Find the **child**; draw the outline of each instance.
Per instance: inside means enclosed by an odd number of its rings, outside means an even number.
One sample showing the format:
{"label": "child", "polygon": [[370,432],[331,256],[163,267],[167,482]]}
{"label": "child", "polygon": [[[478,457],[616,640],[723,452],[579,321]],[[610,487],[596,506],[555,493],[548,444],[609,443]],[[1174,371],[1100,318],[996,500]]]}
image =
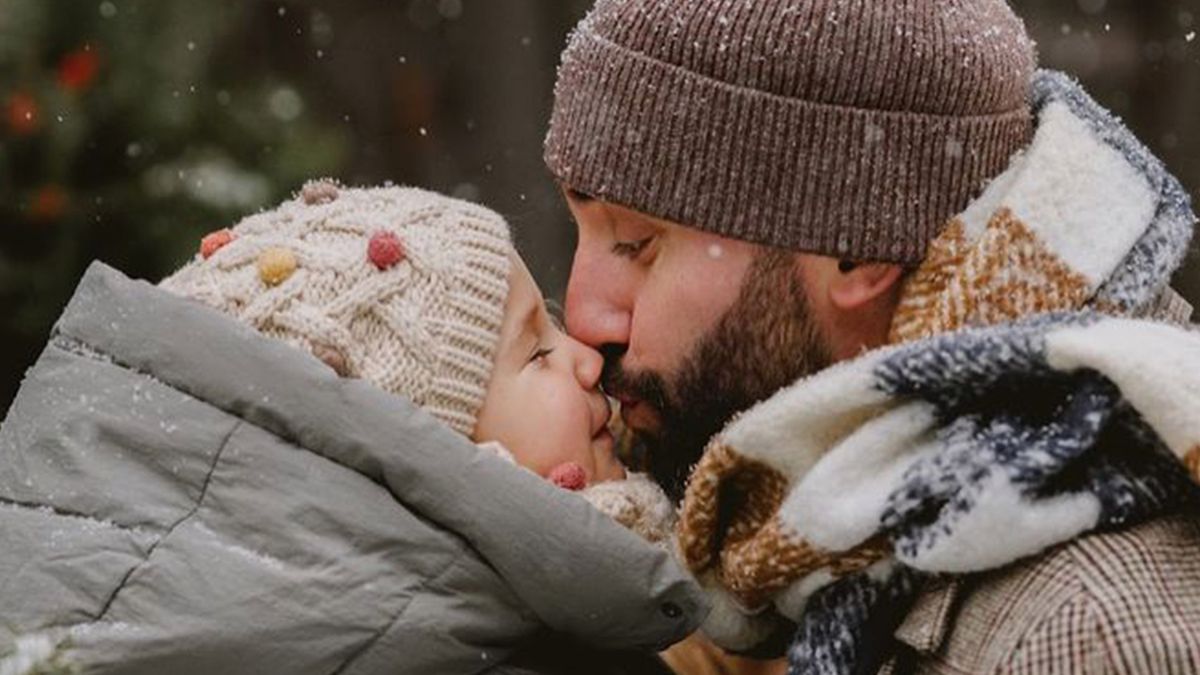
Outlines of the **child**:
{"label": "child", "polygon": [[[660,546],[671,511],[653,483],[621,468],[605,427],[609,406],[596,388],[601,358],[556,328],[500,217],[480,207],[411,188],[346,189],[326,181],[307,184],[296,199],[203,238],[197,258],[154,288],[97,263],[88,270],[37,363],[29,371],[0,431],[0,672],[177,673],[467,673],[512,665],[522,672],[602,672],[634,651],[641,659],[692,632],[705,612],[700,591]],[[556,485],[570,488],[644,537],[637,538]],[[569,667],[552,666],[545,654],[571,654]]]}
{"label": "child", "polygon": [[[305,184],[299,199],[204,238],[197,258],[161,283],[164,289],[202,302],[254,326],[258,331],[314,354],[343,377],[359,377],[390,392],[404,396],[465,436],[567,489],[576,490],[597,507],[652,542],[666,541],[672,509],[661,489],[640,473],[621,485],[600,485],[627,478],[608,429],[610,406],[598,387],[603,358],[596,352],[565,334],[552,318],[530,272],[512,247],[505,223],[481,208],[415,189],[345,189],[328,180]],[[468,217],[447,218],[438,210],[450,204]]]}

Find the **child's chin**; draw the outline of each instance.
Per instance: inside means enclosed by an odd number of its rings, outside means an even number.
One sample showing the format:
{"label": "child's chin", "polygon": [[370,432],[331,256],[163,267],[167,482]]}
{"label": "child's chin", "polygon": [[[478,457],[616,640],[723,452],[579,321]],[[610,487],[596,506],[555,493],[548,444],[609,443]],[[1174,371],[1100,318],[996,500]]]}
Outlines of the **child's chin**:
{"label": "child's chin", "polygon": [[601,460],[605,463],[597,466],[597,474],[594,478],[593,482],[603,482],[625,480],[627,477],[626,467],[612,455]]}

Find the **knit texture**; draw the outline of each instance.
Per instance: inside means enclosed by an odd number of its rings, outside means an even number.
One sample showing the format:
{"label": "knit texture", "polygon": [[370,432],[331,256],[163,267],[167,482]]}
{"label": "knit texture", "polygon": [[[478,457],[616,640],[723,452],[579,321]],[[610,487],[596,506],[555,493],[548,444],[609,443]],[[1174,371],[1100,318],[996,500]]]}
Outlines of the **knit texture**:
{"label": "knit texture", "polygon": [[210,235],[197,258],[160,283],[165,290],[198,300],[255,327],[260,332],[308,351],[345,377],[359,377],[391,393],[402,395],[464,435],[472,434],[492,372],[508,290],[510,234],[502,217],[482,207],[414,188],[348,189],[327,180],[308,183],[298,196],[275,209],[247,217],[226,233]]}
{"label": "knit texture", "polygon": [[[560,487],[577,493],[598,510],[649,542],[666,546],[670,544],[672,531],[675,521],[675,511],[664,491],[645,473],[629,472],[624,480],[608,481],[586,485],[586,475],[578,464],[569,462],[553,469],[547,478]],[[480,448],[494,453],[509,463],[517,464],[516,456],[497,440],[479,443]],[[580,471],[579,478],[566,484],[555,479],[555,473],[568,468]]]}
{"label": "knit texture", "polygon": [[966,574],[995,569],[1094,531],[1118,529],[1200,504],[1200,335],[1170,321],[1186,317],[1166,285],[1186,253],[1196,220],[1182,186],[1125,128],[1064,75],[1041,72],[1032,87],[1039,126],[1030,147],[948,226],[904,288],[892,329],[892,343],[793,384],[734,419],[712,442],[690,477],[679,524],[680,545],[689,568],[712,589],[717,607],[704,629],[730,649],[750,649],[773,630],[769,624],[790,621],[801,627],[789,654],[793,674],[869,672],[887,657],[886,644],[922,574]]}
{"label": "knit texture", "polygon": [[625,480],[604,482],[591,485],[580,491],[581,496],[596,508],[651,543],[668,545],[675,520],[675,511],[665,493],[646,473],[630,472]]}
{"label": "knit texture", "polygon": [[922,0],[901,3],[870,0],[771,0],[749,3],[738,0],[600,0],[571,35],[559,69],[544,160],[557,179],[572,188],[665,219],[731,237],[782,248],[856,259],[917,263],[948,218],[959,212],[1029,139],[1031,120],[1026,96],[1035,61],[1032,41],[1004,0]]}

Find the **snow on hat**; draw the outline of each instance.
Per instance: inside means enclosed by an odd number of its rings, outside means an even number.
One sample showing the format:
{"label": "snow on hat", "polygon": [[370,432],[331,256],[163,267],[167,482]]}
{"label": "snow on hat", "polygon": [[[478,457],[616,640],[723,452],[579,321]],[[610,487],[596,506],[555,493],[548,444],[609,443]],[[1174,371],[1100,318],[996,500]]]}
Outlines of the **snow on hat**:
{"label": "snow on hat", "polygon": [[472,433],[490,381],[508,290],[511,244],[508,226],[498,214],[477,205],[414,188],[343,188],[330,180],[308,182],[298,196],[273,210],[249,216],[230,229],[217,231],[204,238],[196,258],[160,283],[164,289],[202,302],[249,324],[262,333],[310,352],[343,376],[358,377],[407,398],[465,436]]}
{"label": "snow on hat", "polygon": [[573,189],[665,219],[725,236],[780,248],[855,259],[913,263],[923,260],[929,242],[1031,138],[1032,116],[1028,100],[1036,59],[1032,40],[1005,0],[761,0],[755,3],[730,0],[599,0],[572,34],[558,70],[553,111],[545,146],[545,162],[558,180]]}

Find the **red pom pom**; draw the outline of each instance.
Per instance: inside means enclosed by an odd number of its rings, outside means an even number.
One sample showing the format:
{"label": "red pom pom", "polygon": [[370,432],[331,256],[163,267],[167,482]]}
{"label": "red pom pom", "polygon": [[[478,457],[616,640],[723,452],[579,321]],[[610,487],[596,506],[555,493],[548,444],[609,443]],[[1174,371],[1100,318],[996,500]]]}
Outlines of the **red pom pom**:
{"label": "red pom pom", "polygon": [[380,270],[387,270],[402,261],[406,256],[406,251],[402,242],[397,236],[389,232],[378,232],[371,238],[368,248],[368,256],[371,262]]}
{"label": "red pom pom", "polygon": [[567,462],[557,466],[551,470],[548,477],[551,482],[560,487],[568,490],[575,491],[581,490],[587,486],[587,474],[583,467],[574,462]]}
{"label": "red pom pom", "polygon": [[207,259],[234,239],[233,233],[227,229],[223,229],[211,233],[205,236],[201,241],[200,251],[203,258]]}

